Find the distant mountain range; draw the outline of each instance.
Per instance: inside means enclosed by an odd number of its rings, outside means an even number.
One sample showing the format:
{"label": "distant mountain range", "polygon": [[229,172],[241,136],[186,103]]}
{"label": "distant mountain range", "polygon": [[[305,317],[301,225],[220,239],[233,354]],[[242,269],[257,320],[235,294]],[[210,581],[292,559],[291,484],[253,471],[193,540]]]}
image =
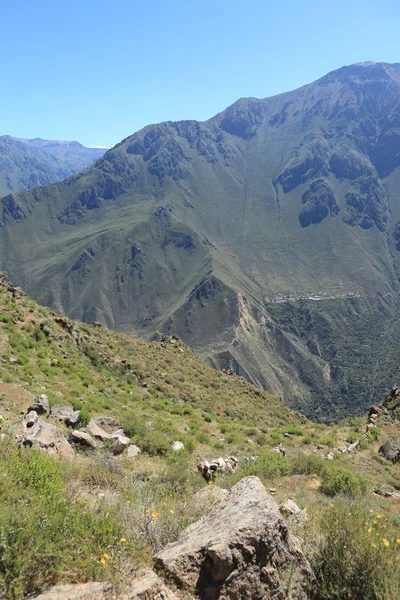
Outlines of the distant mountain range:
{"label": "distant mountain range", "polygon": [[364,63],[341,68],[298,90],[262,100],[243,98],[207,122],[181,121],[149,126],[122,141],[85,171],[59,183],[3,198],[0,205],[0,267],[38,301],[83,321],[99,320],[111,328],[152,339],[164,332],[176,333],[210,364],[220,368],[230,368],[312,417],[327,420],[362,411],[399,377],[400,159],[400,64]]}
{"label": "distant mountain range", "polygon": [[43,140],[39,138],[33,139],[23,139],[5,135],[0,137],[0,197],[12,192],[25,191],[37,186],[46,185],[63,179],[88,167],[105,153],[106,149],[100,148],[87,148],[76,142]]}

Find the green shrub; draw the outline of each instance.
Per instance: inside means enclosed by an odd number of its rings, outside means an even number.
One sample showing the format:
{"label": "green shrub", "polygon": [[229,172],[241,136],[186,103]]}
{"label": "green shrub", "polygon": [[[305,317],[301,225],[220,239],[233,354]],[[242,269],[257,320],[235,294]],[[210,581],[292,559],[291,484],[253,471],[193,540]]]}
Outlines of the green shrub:
{"label": "green shrub", "polygon": [[358,496],[366,492],[366,482],[365,478],[342,466],[331,465],[324,468],[322,473],[321,484],[321,491],[329,496],[334,496],[340,494],[344,494],[352,496]]}
{"label": "green shrub", "polygon": [[313,534],[308,541],[312,565],[316,578],[311,591],[311,597],[320,600],[392,600],[400,598],[400,581],[398,569],[398,560],[400,552],[399,531],[381,515],[377,515],[359,502],[352,500],[341,499],[317,515],[316,522],[312,523]]}
{"label": "green shrub", "polygon": [[162,455],[167,453],[171,446],[171,441],[169,437],[165,434],[161,432],[157,431],[149,431],[144,437],[139,440],[139,444],[142,450],[147,453],[151,455]]}
{"label": "green shrub", "polygon": [[46,455],[36,450],[28,449],[21,449],[18,453],[14,453],[10,458],[7,466],[10,477],[16,486],[20,486],[25,490],[31,490],[49,498],[56,496],[62,491],[63,487],[62,475],[59,465]]}
{"label": "green shrub", "polygon": [[290,457],[291,472],[294,474],[310,475],[315,474],[320,475],[326,467],[325,462],[323,458],[317,454],[311,454],[299,453],[294,456]]}

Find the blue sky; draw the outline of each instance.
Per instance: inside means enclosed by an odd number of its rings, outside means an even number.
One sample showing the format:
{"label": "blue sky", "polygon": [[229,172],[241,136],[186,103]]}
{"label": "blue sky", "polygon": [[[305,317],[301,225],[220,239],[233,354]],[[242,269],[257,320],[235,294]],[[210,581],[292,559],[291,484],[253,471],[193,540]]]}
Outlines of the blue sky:
{"label": "blue sky", "polygon": [[265,97],[289,90],[310,82],[343,65],[364,61],[400,62],[400,0],[363,1],[267,0],[162,0],[149,1],[123,0],[0,0],[1,12],[0,47],[1,53],[0,134],[53,139],[76,139],[87,145],[113,145],[148,124],[166,120],[194,119],[205,120],[244,96]]}

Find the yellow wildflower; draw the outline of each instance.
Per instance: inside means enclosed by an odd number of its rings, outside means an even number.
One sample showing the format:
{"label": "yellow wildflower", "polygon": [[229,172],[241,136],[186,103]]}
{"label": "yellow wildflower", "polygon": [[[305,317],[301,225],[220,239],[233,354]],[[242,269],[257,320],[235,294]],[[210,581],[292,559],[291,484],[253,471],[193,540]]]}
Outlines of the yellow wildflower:
{"label": "yellow wildflower", "polygon": [[382,517],[382,515],[381,514],[377,514],[376,517],[377,519],[381,519]]}
{"label": "yellow wildflower", "polygon": [[125,537],[121,537],[120,540],[120,542],[126,542],[126,538]]}
{"label": "yellow wildflower", "polygon": [[308,511],[308,507],[304,507],[303,509],[304,511]]}
{"label": "yellow wildflower", "polygon": [[371,509],[368,511],[371,513],[373,513],[373,510]]}
{"label": "yellow wildflower", "polygon": [[106,562],[105,558],[101,558],[100,562],[104,565],[106,564]]}
{"label": "yellow wildflower", "polygon": [[372,528],[371,527],[368,529],[368,530],[369,535],[372,531]]}
{"label": "yellow wildflower", "polygon": [[104,553],[103,556],[105,559],[109,559],[110,557],[108,553]]}
{"label": "yellow wildflower", "polygon": [[170,509],[170,513],[173,514],[174,512],[174,510]]}
{"label": "yellow wildflower", "polygon": [[150,514],[150,509],[146,509],[145,513],[146,511],[146,514]]}
{"label": "yellow wildflower", "polygon": [[400,538],[397,538],[396,541],[396,543],[400,544]]}
{"label": "yellow wildflower", "polygon": [[385,538],[383,539],[383,543],[385,547],[389,547],[390,545],[389,541]]}
{"label": "yellow wildflower", "polygon": [[212,485],[212,483],[214,482],[210,481],[209,480],[208,485]]}
{"label": "yellow wildflower", "polygon": [[376,548],[376,544],[374,543],[372,543],[371,546],[372,548]]}
{"label": "yellow wildflower", "polygon": [[333,508],[335,506],[334,503],[330,503],[330,507]]}
{"label": "yellow wildflower", "polygon": [[159,513],[155,511],[154,510],[151,514],[153,518],[154,516],[154,518],[158,516]]}

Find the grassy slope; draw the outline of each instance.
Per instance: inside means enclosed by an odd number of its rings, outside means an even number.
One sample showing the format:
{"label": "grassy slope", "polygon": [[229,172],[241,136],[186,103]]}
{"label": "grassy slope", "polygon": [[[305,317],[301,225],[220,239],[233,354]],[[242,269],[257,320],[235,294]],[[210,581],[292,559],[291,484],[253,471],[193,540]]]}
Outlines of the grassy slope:
{"label": "grassy slope", "polygon": [[[387,591],[363,598],[397,599],[396,577],[390,569],[396,564],[399,501],[371,494],[371,489],[390,490],[400,487],[400,465],[390,465],[376,456],[379,442],[398,434],[398,426],[382,416],[379,423],[380,439],[369,442],[357,455],[343,455],[330,464],[312,451],[321,443],[324,455],[334,446],[346,445],[361,435],[366,422],[364,416],[333,427],[311,423],[270,396],[238,378],[210,369],[178,340],[159,343],[136,340],[122,334],[59,318],[47,308],[40,307],[20,290],[10,291],[2,278],[0,285],[0,412],[4,413],[6,438],[0,445],[0,472],[7,474],[7,485],[0,485],[0,529],[2,533],[0,587],[12,598],[21,598],[25,593],[44,588],[57,581],[111,580],[123,588],[141,566],[151,564],[152,553],[178,536],[183,527],[200,517],[208,503],[198,503],[192,495],[206,484],[194,468],[199,458],[236,454],[242,466],[234,476],[220,477],[217,482],[227,488],[245,475],[258,474],[267,486],[275,488],[278,502],[290,496],[311,516],[307,526],[294,527],[305,541],[305,549],[316,568],[324,570],[319,581],[343,585],[345,563],[348,580],[356,580],[351,569],[365,574],[356,591],[374,583],[382,577]],[[29,450],[17,453],[7,434],[35,393],[46,393],[52,403],[70,403],[81,410],[85,418],[101,413],[120,418],[129,436],[145,451],[140,458],[130,463],[101,452],[89,457],[79,456],[69,463],[50,460]],[[327,496],[320,487],[332,483],[332,467],[344,467],[353,479],[349,492],[359,484],[358,475],[365,479],[365,493],[358,502]],[[171,454],[170,443],[180,439],[187,449],[179,456]],[[281,441],[288,450],[285,460],[268,450]],[[258,464],[245,466],[243,457],[257,455]],[[366,566],[369,560],[376,566],[372,574]],[[324,531],[332,536],[326,549]],[[326,574],[328,564],[339,572]],[[349,554],[343,557],[343,544],[349,547]],[[370,521],[373,531],[369,533],[364,521]],[[386,538],[391,546],[382,545]]]}

